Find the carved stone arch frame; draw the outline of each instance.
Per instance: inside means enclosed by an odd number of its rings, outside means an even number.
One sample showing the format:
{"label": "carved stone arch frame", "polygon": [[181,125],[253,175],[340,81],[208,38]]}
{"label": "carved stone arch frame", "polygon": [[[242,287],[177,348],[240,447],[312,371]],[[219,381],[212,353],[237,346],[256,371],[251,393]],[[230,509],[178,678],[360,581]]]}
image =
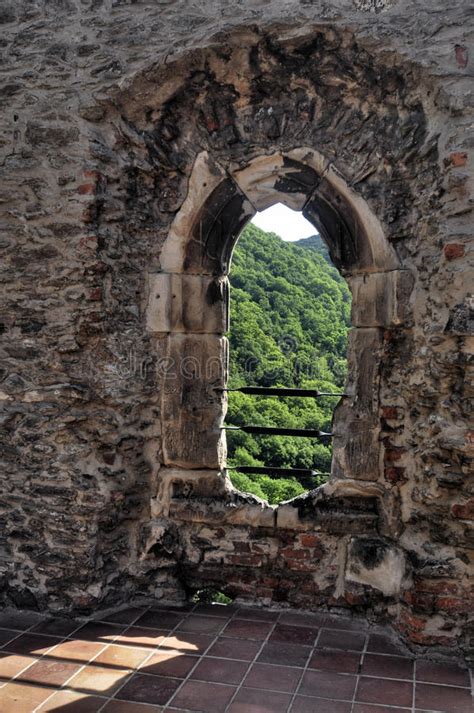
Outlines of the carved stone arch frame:
{"label": "carved stone arch frame", "polygon": [[233,248],[245,224],[258,212],[278,202],[301,212],[318,228],[329,249],[333,261],[346,278],[353,294],[352,327],[348,354],[349,370],[347,397],[341,401],[334,412],[334,450],[331,480],[310,494],[313,504],[325,502],[336,509],[342,498],[363,499],[362,522],[376,512],[378,532],[395,537],[400,527],[392,495],[384,488],[380,433],[379,373],[383,329],[404,324],[409,319],[412,273],[402,268],[378,221],[366,203],[328,161],[316,150],[300,147],[271,155],[258,155],[244,164],[222,166],[205,151],[197,155],[189,181],[187,196],[174,220],[161,252],[160,270],[148,273],[146,320],[148,333],[166,340],[166,350],[161,429],[163,440],[158,491],[153,499],[152,515],[211,522],[217,500],[224,506],[224,520],[229,523],[306,529],[323,517],[316,507],[311,518],[302,513],[301,498],[275,508],[234,490],[225,471],[225,438],[221,429],[227,401],[222,390],[227,380],[228,278]]}

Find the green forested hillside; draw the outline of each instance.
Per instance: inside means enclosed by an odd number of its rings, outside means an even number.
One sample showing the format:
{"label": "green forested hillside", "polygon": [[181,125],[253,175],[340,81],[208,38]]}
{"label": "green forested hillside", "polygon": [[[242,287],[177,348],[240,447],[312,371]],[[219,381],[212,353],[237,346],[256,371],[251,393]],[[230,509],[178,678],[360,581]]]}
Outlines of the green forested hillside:
{"label": "green forested hillside", "polygon": [[[277,235],[265,232],[250,224],[243,232],[234,255],[231,276],[230,386],[256,385],[295,386],[340,392],[344,384],[346,372],[346,344],[350,313],[350,294],[345,282],[328,261],[327,254],[319,238],[298,241],[298,245],[282,241]],[[226,424],[231,425],[261,425],[330,430],[332,410],[338,399],[326,397],[318,399],[259,397],[230,393]],[[286,467],[309,467],[325,473],[330,469],[331,447],[313,440],[287,437],[254,436],[236,431],[228,431],[229,465],[264,465]],[[257,494],[273,503],[289,498],[305,490],[296,480],[277,480],[230,471],[235,487]]]}

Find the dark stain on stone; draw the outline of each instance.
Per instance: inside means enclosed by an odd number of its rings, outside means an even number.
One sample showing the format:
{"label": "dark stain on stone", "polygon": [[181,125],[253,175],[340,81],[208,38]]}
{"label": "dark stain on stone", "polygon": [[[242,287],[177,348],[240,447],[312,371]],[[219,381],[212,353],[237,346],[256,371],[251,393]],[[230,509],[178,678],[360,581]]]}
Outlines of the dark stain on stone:
{"label": "dark stain on stone", "polygon": [[354,558],[357,558],[366,569],[373,569],[379,566],[385,557],[388,547],[389,546],[380,539],[362,538],[358,538],[352,543],[351,552]]}

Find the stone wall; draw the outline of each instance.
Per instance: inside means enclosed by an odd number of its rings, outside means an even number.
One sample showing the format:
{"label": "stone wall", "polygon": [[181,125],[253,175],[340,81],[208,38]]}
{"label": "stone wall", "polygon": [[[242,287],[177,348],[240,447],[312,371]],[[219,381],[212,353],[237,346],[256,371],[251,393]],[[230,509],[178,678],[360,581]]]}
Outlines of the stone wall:
{"label": "stone wall", "polygon": [[[470,467],[474,437],[467,418],[472,411],[472,299],[469,269],[472,200],[470,190],[472,91],[468,2],[446,10],[445,3],[253,0],[248,2],[160,0],[156,2],[40,0],[2,4],[0,157],[1,247],[4,255],[1,366],[2,437],[0,575],[3,601],[17,606],[79,610],[117,603],[140,594],[174,600],[207,585],[265,603],[356,608],[376,617],[389,616],[410,643],[468,649],[472,645],[470,564],[474,510]],[[278,195],[318,224],[354,294],[349,400],[341,402],[335,417],[336,440],[332,479],[324,489],[277,509],[233,491],[224,470],[225,448],[219,429],[226,403],[218,390],[226,379],[226,274],[233,244],[248,216]],[[172,367],[189,357],[186,373],[173,378]]]}

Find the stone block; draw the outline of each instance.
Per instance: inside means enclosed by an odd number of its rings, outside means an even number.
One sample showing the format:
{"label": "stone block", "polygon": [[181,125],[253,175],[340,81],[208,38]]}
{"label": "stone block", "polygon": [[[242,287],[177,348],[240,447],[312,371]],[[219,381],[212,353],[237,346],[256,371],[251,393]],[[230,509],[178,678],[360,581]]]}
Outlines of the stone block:
{"label": "stone block", "polygon": [[223,466],[225,458],[225,433],[221,428],[225,410],[225,397],[222,390],[226,381],[228,344],[226,338],[212,335],[183,335],[177,334],[169,337],[167,355],[162,365],[166,370],[162,397],[163,449],[164,464],[168,466],[177,466],[185,468],[219,468]]}
{"label": "stone block", "polygon": [[194,225],[205,202],[220,183],[225,175],[223,171],[209,156],[205,151],[198,154],[194,163],[188,186],[187,195],[171,226],[160,256],[160,263],[163,271],[182,273],[185,260],[186,247]]}
{"label": "stone block", "polygon": [[156,519],[169,516],[170,508],[172,501],[181,502],[191,499],[196,500],[210,498],[218,498],[226,492],[226,483],[225,478],[220,471],[208,469],[196,470],[177,468],[163,468],[159,471],[158,480],[158,489],[156,494],[151,500],[151,512],[152,518]]}
{"label": "stone block", "polygon": [[352,324],[357,327],[387,327],[405,324],[409,318],[410,310],[410,297],[413,289],[414,279],[410,270],[392,270],[391,271],[351,276],[348,280],[353,299],[352,306]]}
{"label": "stone block", "polygon": [[146,318],[147,330],[154,333],[193,333],[224,334],[228,329],[228,279],[197,275],[181,275],[165,273],[149,274],[148,283],[148,298],[146,310]]}
{"label": "stone block", "polygon": [[362,480],[375,481],[379,479],[381,470],[380,463],[380,448],[379,437],[380,427],[378,421],[366,419],[362,421],[352,420],[352,413],[348,407],[344,424],[339,418],[337,427],[334,431],[333,446],[333,459],[332,472],[337,476]]}
{"label": "stone block", "polygon": [[345,576],[346,582],[351,582],[366,585],[382,592],[385,597],[398,597],[402,591],[403,585],[407,578],[405,555],[401,549],[389,541],[378,537],[352,537],[348,546],[347,564]]}
{"label": "stone block", "polygon": [[290,208],[297,211],[301,211],[315,188],[319,179],[318,175],[313,169],[307,168],[306,175],[302,176],[301,165],[279,154],[271,156],[263,156],[253,161],[251,166],[241,169],[231,170],[232,177],[257,211],[263,211],[278,202],[283,202]]}

